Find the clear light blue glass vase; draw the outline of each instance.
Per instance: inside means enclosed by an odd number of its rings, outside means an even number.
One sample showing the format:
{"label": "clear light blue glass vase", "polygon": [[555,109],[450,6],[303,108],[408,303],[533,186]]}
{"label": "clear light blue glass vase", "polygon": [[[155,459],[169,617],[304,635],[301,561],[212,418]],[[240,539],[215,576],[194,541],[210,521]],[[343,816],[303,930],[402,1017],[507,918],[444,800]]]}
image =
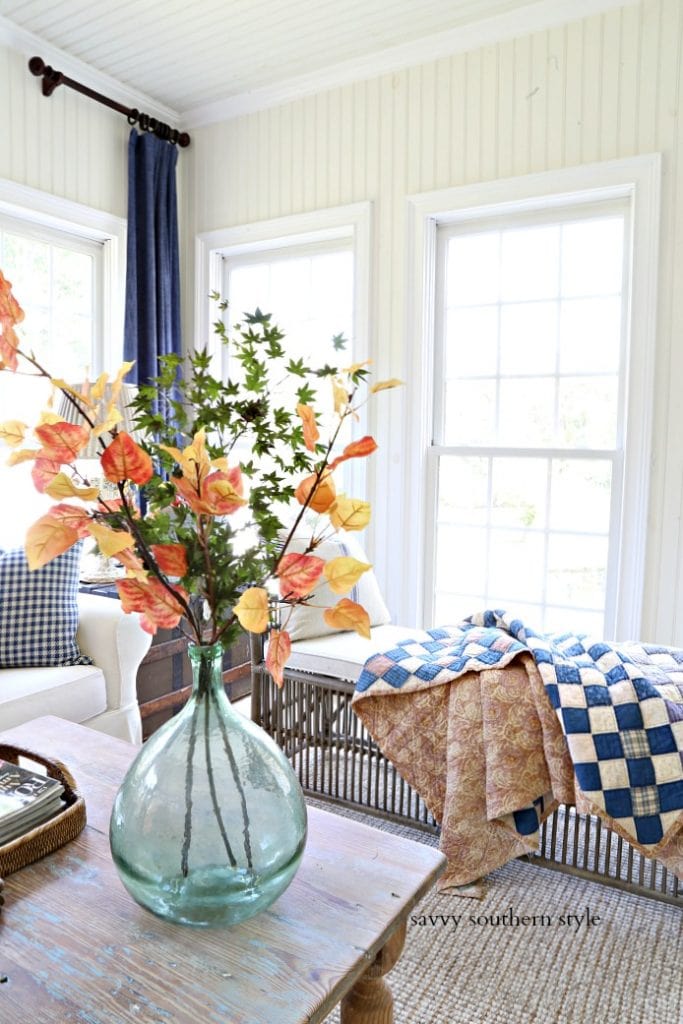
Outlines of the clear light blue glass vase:
{"label": "clear light blue glass vase", "polygon": [[193,676],[193,693],[180,713],[149,738],[133,762],[116,797],[110,824],[110,842],[113,859],[124,885],[136,901],[159,916],[180,923],[199,926],[224,926],[238,923],[267,908],[286,889],[301,862],[306,838],[306,809],[300,785],[284,754],[264,731],[232,708],[222,686],[222,647],[218,645],[189,647]]}

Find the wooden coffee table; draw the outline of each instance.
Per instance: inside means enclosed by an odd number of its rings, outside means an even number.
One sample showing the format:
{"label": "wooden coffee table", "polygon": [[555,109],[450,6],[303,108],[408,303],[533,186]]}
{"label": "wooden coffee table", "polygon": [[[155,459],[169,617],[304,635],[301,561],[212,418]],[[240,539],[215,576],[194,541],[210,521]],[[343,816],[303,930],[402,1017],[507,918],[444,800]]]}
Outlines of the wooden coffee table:
{"label": "wooden coffee table", "polygon": [[88,824],[81,836],[46,858],[5,879],[5,905],[0,915],[0,1023],[50,1024],[302,1024],[322,1021],[340,1001],[343,1024],[390,1024],[393,1018],[391,993],[382,977],[398,959],[403,945],[408,914],[444,869],[445,859],[437,850],[317,809],[309,808],[309,836],[302,866],[290,887],[268,911],[231,929],[196,929],[163,921],[136,905],[120,883],[109,854],[108,825],[113,797],[136,750],[130,743],[48,716],[0,734],[0,740],[61,760],[71,770],[86,801]]}

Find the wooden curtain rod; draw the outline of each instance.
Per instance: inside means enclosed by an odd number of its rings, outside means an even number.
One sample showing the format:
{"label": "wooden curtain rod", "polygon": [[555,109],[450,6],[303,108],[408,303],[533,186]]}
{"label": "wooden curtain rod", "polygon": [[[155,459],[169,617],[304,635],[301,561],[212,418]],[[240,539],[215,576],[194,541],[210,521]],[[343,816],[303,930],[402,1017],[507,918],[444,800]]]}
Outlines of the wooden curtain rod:
{"label": "wooden curtain rod", "polygon": [[112,99],[101,94],[55,70],[44,62],[41,57],[33,56],[27,64],[32,74],[37,77],[42,76],[42,94],[48,98],[59,85],[64,85],[125,115],[131,125],[138,124],[142,130],[151,132],[160,138],[184,148],[190,145],[190,135],[171,128],[166,124],[147,114],[142,113],[135,108],[128,108]]}

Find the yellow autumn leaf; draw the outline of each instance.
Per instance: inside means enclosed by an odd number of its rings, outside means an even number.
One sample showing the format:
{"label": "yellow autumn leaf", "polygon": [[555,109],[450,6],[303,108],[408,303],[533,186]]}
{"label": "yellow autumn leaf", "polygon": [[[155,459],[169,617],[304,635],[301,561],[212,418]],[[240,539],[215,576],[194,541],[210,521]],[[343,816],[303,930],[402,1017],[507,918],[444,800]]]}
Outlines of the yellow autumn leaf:
{"label": "yellow autumn leaf", "polygon": [[28,427],[23,423],[17,420],[10,420],[0,423],[0,440],[2,440],[10,447],[16,447],[24,441]]}
{"label": "yellow autumn leaf", "polygon": [[334,410],[337,415],[341,415],[347,407],[349,402],[349,388],[337,379],[333,379],[332,383]]}
{"label": "yellow autumn leaf", "polygon": [[89,399],[84,396],[80,391],[74,388],[61,378],[51,378],[51,383],[54,388],[67,393],[76,399],[77,399],[80,405],[88,407],[92,404]]}
{"label": "yellow autumn leaf", "polygon": [[406,383],[396,378],[392,378],[375,383],[370,389],[371,393],[376,393],[383,390],[391,389],[402,386]]}
{"label": "yellow autumn leaf", "polygon": [[52,517],[48,514],[43,516],[30,526],[26,535],[25,549],[28,565],[30,570],[38,569],[74,545],[79,539],[78,532],[60,520]]}
{"label": "yellow autumn leaf", "polygon": [[98,487],[77,487],[68,475],[63,472],[59,472],[45,489],[45,493],[56,500],[68,497],[76,497],[86,501],[97,499],[99,492]]}
{"label": "yellow autumn leaf", "polygon": [[189,481],[194,487],[199,487],[211,471],[212,467],[205,445],[205,431],[203,428],[194,435],[192,443],[182,451],[174,447],[163,445],[158,446],[168,452],[177,462],[185,479]]}
{"label": "yellow autumn leaf", "polygon": [[241,625],[245,630],[255,633],[263,633],[267,629],[269,621],[268,594],[264,588],[252,587],[245,590],[237,603],[232,609]]}
{"label": "yellow autumn leaf", "polygon": [[335,529],[343,529],[349,531],[358,531],[364,529],[370,521],[371,513],[371,507],[369,503],[360,499],[349,498],[342,494],[337,499],[334,504],[328,511],[330,521]]}
{"label": "yellow autumn leaf", "polygon": [[108,379],[108,373],[101,373],[97,380],[92,386],[90,390],[90,396],[95,401],[99,401],[104,396]]}
{"label": "yellow autumn leaf", "polygon": [[103,420],[95,424],[93,431],[98,437],[107,431],[111,431],[117,424],[123,420],[123,416],[113,402],[106,407]]}
{"label": "yellow autumn leaf", "polygon": [[134,538],[127,530],[117,531],[98,523],[90,523],[88,526],[88,531],[95,539],[102,554],[108,557],[112,557],[127,548],[133,547],[134,543]]}
{"label": "yellow autumn leaf", "polygon": [[123,380],[130,371],[135,364],[135,361],[124,361],[117,372],[115,379],[113,383],[120,385]]}
{"label": "yellow autumn leaf", "polygon": [[352,589],[365,572],[372,568],[371,564],[362,562],[350,556],[340,556],[327,562],[323,569],[323,574],[327,581],[330,588],[334,593],[343,594]]}
{"label": "yellow autumn leaf", "polygon": [[367,639],[371,638],[369,615],[362,606],[344,597],[337,605],[324,611],[323,616],[325,623],[332,628],[344,631],[354,631]]}
{"label": "yellow autumn leaf", "polygon": [[346,368],[344,368],[344,372],[351,375],[357,372],[361,369],[371,364],[372,360],[368,359],[361,362],[357,362]]}
{"label": "yellow autumn leaf", "polygon": [[39,453],[39,449],[14,449],[8,457],[5,465],[12,466],[28,461],[35,460]]}
{"label": "yellow autumn leaf", "polygon": [[51,410],[48,409],[41,412],[37,426],[46,425],[52,425],[56,423],[62,422],[64,418]]}

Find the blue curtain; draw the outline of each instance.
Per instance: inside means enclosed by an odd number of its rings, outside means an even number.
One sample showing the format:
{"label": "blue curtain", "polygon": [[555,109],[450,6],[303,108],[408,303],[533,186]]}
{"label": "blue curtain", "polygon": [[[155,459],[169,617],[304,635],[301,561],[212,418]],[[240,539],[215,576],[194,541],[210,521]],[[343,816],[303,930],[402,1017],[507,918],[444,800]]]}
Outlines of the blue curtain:
{"label": "blue curtain", "polygon": [[131,382],[144,383],[159,373],[158,357],[162,355],[181,352],[180,313],[180,290],[176,182],[177,147],[148,133],[139,133],[133,128],[129,141],[129,174],[127,264],[124,337],[124,359],[135,360],[135,366],[128,378]]}

